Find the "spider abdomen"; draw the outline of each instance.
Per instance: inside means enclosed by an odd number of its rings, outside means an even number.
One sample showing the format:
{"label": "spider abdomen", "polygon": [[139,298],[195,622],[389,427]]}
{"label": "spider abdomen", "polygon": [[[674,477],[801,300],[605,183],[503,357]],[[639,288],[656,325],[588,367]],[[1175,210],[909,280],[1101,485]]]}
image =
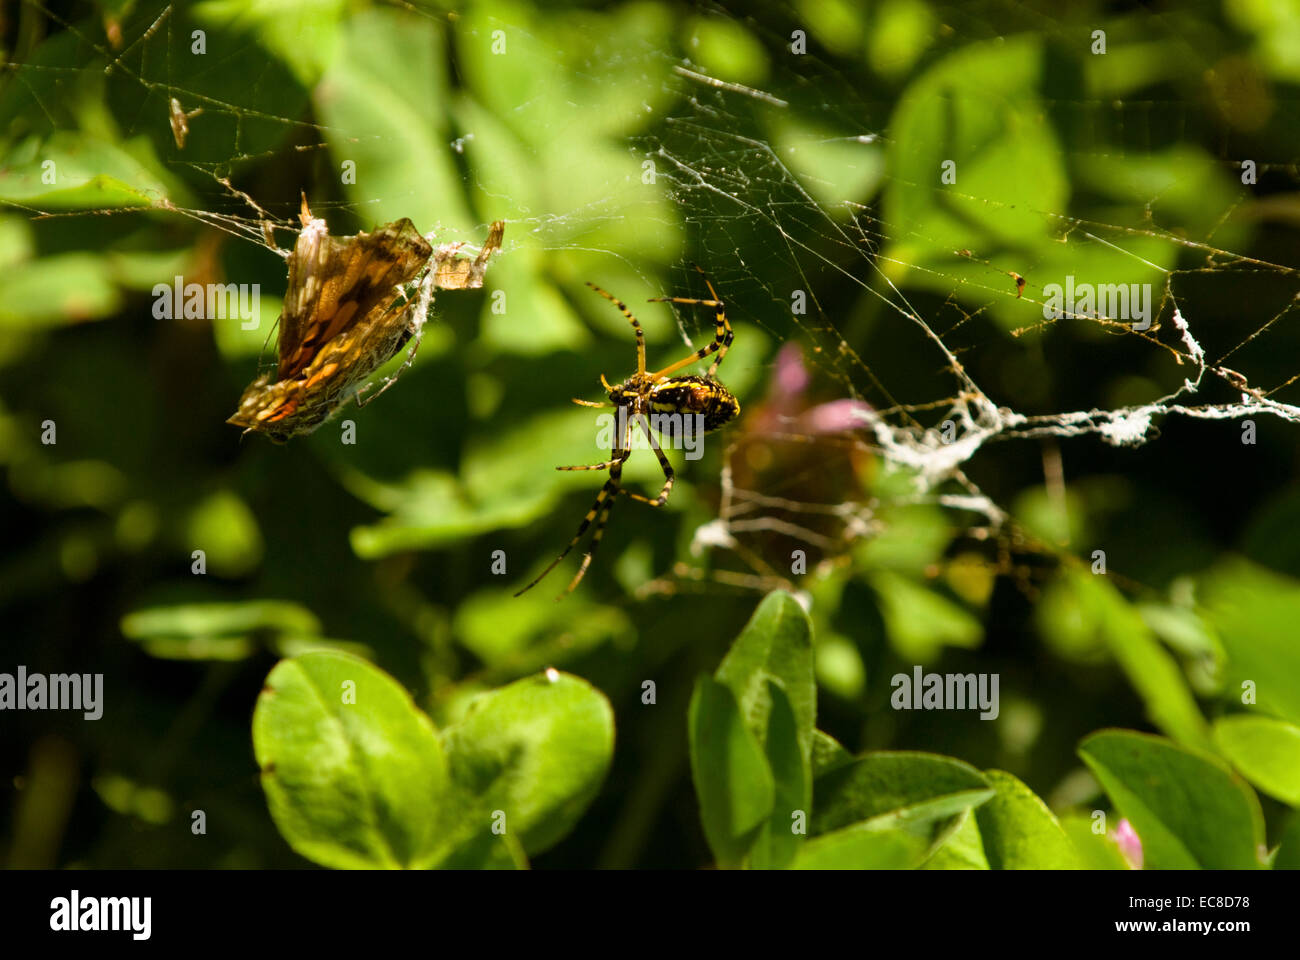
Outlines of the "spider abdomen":
{"label": "spider abdomen", "polygon": [[737,417],[740,410],[739,402],[718,380],[697,376],[682,376],[669,378],[650,389],[647,399],[651,412],[665,414],[703,415],[705,432],[719,428]]}

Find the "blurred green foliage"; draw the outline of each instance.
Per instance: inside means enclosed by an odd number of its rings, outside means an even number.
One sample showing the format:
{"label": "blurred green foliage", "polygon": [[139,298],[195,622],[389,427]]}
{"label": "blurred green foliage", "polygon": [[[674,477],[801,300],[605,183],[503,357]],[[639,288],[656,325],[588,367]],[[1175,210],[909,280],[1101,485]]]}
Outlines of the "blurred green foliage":
{"label": "blurred green foliage", "polygon": [[[912,476],[810,431],[789,451],[758,425],[785,402],[806,412],[849,397],[940,419],[954,380],[894,292],[928,322],[992,399],[1027,415],[1152,401],[1177,389],[1190,371],[1153,343],[1082,321],[1044,325],[1039,294],[1049,281],[1167,283],[1204,347],[1289,403],[1300,339],[1286,311],[1294,296],[1297,21],[1259,3],[1193,4],[1157,17],[1089,2],[1041,18],[1033,5],[809,2],[727,14],[662,0],[602,9],[517,2],[403,4],[213,0],[192,5],[72,3],[64,16],[20,4],[0,90],[0,518],[5,670],[106,674],[106,719],[14,713],[3,729],[3,857],[14,866],[700,866],[1122,867],[1112,822],[1125,817],[1142,839],[1147,866],[1255,866],[1261,844],[1279,866],[1300,866],[1300,655],[1292,639],[1300,590],[1293,427],[1261,418],[1258,445],[1243,446],[1238,423],[1168,419],[1148,446],[1118,450],[1088,438],[988,445],[965,469],[1011,519],[1000,534],[973,536],[967,514],[916,496]],[[406,216],[444,241],[480,241],[488,221],[509,221],[485,291],[440,294],[415,364],[377,404],[346,408],[360,439],[340,445],[337,421],[280,449],[223,424],[262,357],[284,284],[284,263],[260,244],[261,216],[235,189],[265,208],[287,249],[302,191],[337,236]],[[602,477],[553,466],[596,461],[591,412],[570,405],[633,368],[633,340],[623,317],[582,285],[589,279],[629,302],[645,327],[651,365],[666,365],[712,337],[712,316],[641,300],[703,294],[692,261],[714,277],[737,334],[720,376],[742,401],[745,417],[698,461],[683,461],[665,510],[619,501],[601,552],[577,593],[553,603],[577,557],[534,592],[510,596],[570,538]],[[695,551],[697,531],[719,515],[722,471],[781,503],[868,506],[865,528],[832,511],[805,518],[813,540],[759,528],[732,550]],[[890,677],[913,667],[1001,676],[1001,717],[890,709]],[[151,289],[181,274],[187,281],[261,284],[260,323],[154,318]],[[311,695],[347,676],[374,695],[359,716]],[[800,344],[812,382],[798,398],[779,382],[779,349]],[[347,765],[350,742],[389,744],[395,754],[373,767]],[[505,842],[476,832],[493,810],[525,811]],[[623,475],[633,489],[658,489],[658,465],[638,453]],[[811,809],[810,837],[793,839],[784,810]],[[171,98],[190,116],[183,147],[168,124]],[[953,190],[933,186],[945,160],[960,172]],[[353,814],[376,801],[393,815],[379,824]],[[810,292],[810,314],[791,314],[791,290]],[[1262,179],[1243,188],[1240,160],[1254,158]],[[333,740],[313,740],[307,725],[337,722]],[[806,570],[786,575],[793,547],[808,553]],[[1090,53],[1092,30],[1107,30],[1108,53]],[[207,813],[207,834],[190,834],[192,811]],[[444,820],[421,819],[432,794]],[[1093,810],[1113,819],[1098,838]]]}

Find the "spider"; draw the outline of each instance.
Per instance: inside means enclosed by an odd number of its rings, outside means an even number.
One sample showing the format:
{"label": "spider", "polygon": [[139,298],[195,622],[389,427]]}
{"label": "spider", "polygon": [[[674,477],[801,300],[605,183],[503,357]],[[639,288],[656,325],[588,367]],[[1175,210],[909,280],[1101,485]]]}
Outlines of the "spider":
{"label": "spider", "polygon": [[[646,370],[645,336],[637,319],[623,302],[593,283],[586,284],[617,307],[632,325],[636,338],[637,371],[618,385],[610,385],[602,373],[600,380],[608,396],[608,403],[574,399],[574,403],[587,407],[616,407],[615,423],[622,431],[621,437],[616,435],[610,459],[597,464],[555,467],[564,471],[609,469],[609,476],[569,544],[539,575],[514,595],[520,596],[543,580],[572,550],[595,520],[595,531],[578,571],[557,601],[573,591],[585,575],[599,545],[618,492],[657,508],[666,504],[676,476],[647,421],[646,414],[700,415],[705,433],[731,422],[739,414],[740,403],[714,376],[732,342],[733,332],[722,303],[707,276],[703,277],[712,299],[657,297],[647,301],[711,307],[715,309],[716,339],[687,357],[650,374]],[[632,453],[629,441],[633,422],[639,425],[655,453],[666,479],[658,497],[653,499],[621,487],[621,469]],[[680,369],[717,353],[705,376],[669,376]]]}

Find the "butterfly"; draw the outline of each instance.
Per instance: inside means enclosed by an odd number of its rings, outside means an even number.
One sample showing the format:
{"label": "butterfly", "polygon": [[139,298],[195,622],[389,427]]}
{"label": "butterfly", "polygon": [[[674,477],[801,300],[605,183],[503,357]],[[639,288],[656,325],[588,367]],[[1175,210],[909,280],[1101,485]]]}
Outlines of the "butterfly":
{"label": "butterfly", "polygon": [[[326,222],[312,216],[304,196],[299,236],[288,258],[288,285],[279,322],[276,369],[259,376],[244,390],[236,413],[225,422],[261,433],[277,444],[314,431],[351,398],[361,406],[380,395],[397,377],[389,377],[373,398],[361,399],[375,385],[367,380],[414,338],[406,366],[413,360],[434,289],[457,290],[481,287],[489,258],[500,248],[505,222],[494,222],[476,260],[460,256],[461,242],[433,248],[407,217],[354,236],[331,237]],[[420,278],[416,296],[407,296],[406,286]]]}

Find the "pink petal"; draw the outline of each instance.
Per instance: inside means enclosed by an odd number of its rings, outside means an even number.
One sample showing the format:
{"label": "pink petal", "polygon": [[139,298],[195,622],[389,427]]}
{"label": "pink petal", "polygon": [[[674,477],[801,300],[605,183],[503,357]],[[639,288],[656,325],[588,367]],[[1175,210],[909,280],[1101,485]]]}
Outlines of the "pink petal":
{"label": "pink petal", "polygon": [[844,432],[862,427],[865,421],[864,414],[872,408],[864,402],[851,399],[842,399],[822,404],[803,413],[800,417],[800,426],[806,432],[815,434]]}
{"label": "pink petal", "polygon": [[1120,819],[1113,836],[1123,856],[1134,869],[1142,869],[1144,857],[1141,841],[1128,819]]}

